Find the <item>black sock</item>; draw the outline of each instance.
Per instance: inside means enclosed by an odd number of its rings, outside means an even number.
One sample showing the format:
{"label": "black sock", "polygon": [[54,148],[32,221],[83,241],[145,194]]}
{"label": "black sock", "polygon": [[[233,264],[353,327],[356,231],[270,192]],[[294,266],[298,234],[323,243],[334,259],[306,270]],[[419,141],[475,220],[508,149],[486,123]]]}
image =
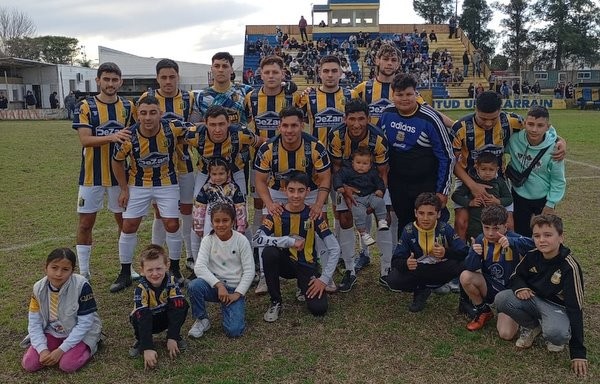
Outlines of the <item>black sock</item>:
{"label": "black sock", "polygon": [[482,302],[482,303],[478,305],[474,305],[474,306],[478,313],[481,313],[488,312],[491,310],[488,304],[484,302]]}
{"label": "black sock", "polygon": [[131,264],[129,263],[127,264],[121,264],[121,270],[120,275],[125,276],[130,276],[131,274]]}
{"label": "black sock", "polygon": [[179,260],[176,260],[170,259],[170,270],[173,272],[180,271]]}

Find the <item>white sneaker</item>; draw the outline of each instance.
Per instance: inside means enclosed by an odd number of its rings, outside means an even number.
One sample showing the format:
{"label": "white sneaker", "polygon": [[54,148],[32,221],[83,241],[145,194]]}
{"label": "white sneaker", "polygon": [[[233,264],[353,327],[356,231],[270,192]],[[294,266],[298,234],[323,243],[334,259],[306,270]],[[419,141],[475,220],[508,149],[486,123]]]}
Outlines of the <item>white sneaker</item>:
{"label": "white sneaker", "polygon": [[131,269],[131,279],[134,280],[139,280],[141,278],[140,274],[136,272],[132,267]]}
{"label": "white sneaker", "polygon": [[367,246],[371,246],[375,244],[375,241],[369,233],[365,232],[360,235],[361,237],[362,242]]}
{"label": "white sneaker", "polygon": [[303,295],[300,288],[297,288],[296,293],[296,300],[300,302],[305,302],[306,300],[306,299],[305,295]]}
{"label": "white sneaker", "polygon": [[325,291],[328,293],[333,293],[337,292],[337,287],[335,283],[332,278],[332,280],[329,283],[325,288]]}
{"label": "white sneaker", "polygon": [[561,352],[565,349],[565,345],[556,345],[550,342],[546,341],[547,350],[550,352]]}
{"label": "white sneaker", "polygon": [[259,281],[255,290],[255,294],[260,295],[262,295],[268,292],[268,289],[265,277],[264,275],[261,275]]}
{"label": "white sneaker", "polygon": [[529,348],[532,346],[535,339],[541,332],[541,326],[538,326],[532,329],[521,326],[520,330],[520,334],[515,344],[519,348]]}
{"label": "white sneaker", "polygon": [[196,319],[196,320],[191,328],[188,333],[188,336],[195,338],[199,338],[203,336],[204,332],[208,330],[210,327],[210,322],[208,318],[203,318],[205,319]]}
{"label": "white sneaker", "polygon": [[432,290],[434,294],[442,295],[449,294],[451,291],[451,289],[448,283],[445,284]]}
{"label": "white sneaker", "polygon": [[269,322],[275,322],[279,317],[280,313],[282,309],[282,304],[279,302],[275,303],[272,303],[267,311],[264,315],[263,317],[264,321]]}
{"label": "white sneaker", "polygon": [[389,226],[386,219],[380,219],[382,220],[378,220],[378,230],[382,231],[383,230],[389,230]]}

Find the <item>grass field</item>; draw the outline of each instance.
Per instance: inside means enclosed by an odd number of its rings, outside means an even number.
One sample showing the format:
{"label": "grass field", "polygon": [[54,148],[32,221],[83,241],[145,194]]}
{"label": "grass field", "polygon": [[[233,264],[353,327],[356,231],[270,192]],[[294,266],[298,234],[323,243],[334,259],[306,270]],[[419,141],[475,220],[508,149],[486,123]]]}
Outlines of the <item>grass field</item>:
{"label": "grass field", "polygon": [[[93,286],[107,337],[106,345],[86,367],[74,375],[64,375],[54,368],[26,375],[19,364],[24,351],[17,346],[27,332],[27,307],[32,284],[42,277],[45,257],[56,246],[74,246],[77,217],[75,210],[80,153],[77,136],[67,121],[37,122],[0,122],[0,167],[2,204],[0,209],[0,290],[2,294],[0,318],[0,383],[198,383],[344,383],[560,383],[579,382],[570,374],[568,352],[550,355],[540,341],[531,350],[521,351],[496,336],[495,321],[477,334],[466,331],[464,318],[456,313],[457,295],[432,296],[423,312],[411,315],[406,308],[412,295],[390,293],[377,285],[378,260],[359,274],[359,283],[351,293],[330,296],[330,311],[324,319],[315,319],[294,299],[295,283],[283,285],[285,305],[283,316],[274,324],[264,323],[262,316],[268,305],[268,298],[248,294],[247,332],[241,339],[231,340],[225,337],[220,326],[220,315],[216,304],[209,307],[212,327],[201,340],[189,340],[189,348],[179,359],[169,361],[164,343],[159,343],[159,368],[152,372],[144,372],[142,360],[132,360],[126,355],[134,337],[127,318],[132,305],[132,289],[112,295],[107,289],[118,273],[117,235],[112,215],[105,211],[100,214],[94,230],[94,246],[92,260]],[[556,211],[565,219],[566,241],[583,267],[586,287],[585,333],[591,369],[587,382],[598,381],[600,326],[600,260],[598,256],[600,204],[600,138],[596,129],[600,113],[591,111],[551,111],[553,123],[568,143],[568,195]],[[139,245],[148,243],[150,227],[147,219],[141,229]],[[185,337],[192,322],[189,318],[183,330]]]}

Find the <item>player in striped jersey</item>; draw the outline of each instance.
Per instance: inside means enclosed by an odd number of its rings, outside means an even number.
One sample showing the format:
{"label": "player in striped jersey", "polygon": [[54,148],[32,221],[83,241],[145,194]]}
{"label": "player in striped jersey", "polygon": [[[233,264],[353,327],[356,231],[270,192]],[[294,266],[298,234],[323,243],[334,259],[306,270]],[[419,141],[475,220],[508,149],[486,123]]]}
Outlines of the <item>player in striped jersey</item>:
{"label": "player in striped jersey", "polygon": [[[387,187],[388,181],[388,142],[383,132],[375,126],[368,124],[369,118],[369,106],[362,99],[353,99],[345,105],[345,114],[344,123],[330,132],[329,137],[329,153],[331,158],[334,174],[342,168],[343,164],[351,162],[351,155],[358,147],[368,147],[374,159],[374,163],[381,178]],[[350,276],[345,275],[339,290],[343,292],[350,289],[352,284],[348,285],[347,281],[353,280],[355,266],[353,261],[355,240],[355,234],[352,229],[354,225],[352,214],[350,207],[355,204],[353,196],[356,191],[352,187],[344,186],[344,194],[339,194],[335,206],[335,214],[339,222],[339,230],[336,234],[339,241],[347,273],[349,270]],[[382,254],[380,267],[380,284],[387,286],[386,279],[390,266],[394,242],[391,231],[377,231],[377,242]],[[385,196],[386,205],[391,208],[391,199],[387,190]],[[360,257],[369,257],[365,255]]]}
{"label": "player in striped jersey", "polygon": [[[149,91],[142,94],[140,100],[149,94],[157,98],[164,119],[174,119],[182,121],[189,121],[194,100],[193,94],[187,91],[179,89],[179,65],[171,59],[162,59],[156,65],[156,80],[159,85],[159,89],[155,91]],[[175,146],[176,150],[175,162],[180,193],[180,203],[179,207],[181,220],[182,231],[181,231],[188,261],[193,262],[190,237],[192,226],[192,211],[194,198],[193,194],[195,173],[190,146],[182,139],[178,139]],[[164,245],[166,238],[166,233],[157,205],[153,203],[155,215],[152,227],[152,244]]]}
{"label": "player in striped jersey", "polygon": [[[339,255],[339,245],[322,217],[316,217],[311,208],[304,203],[309,193],[311,181],[306,173],[298,171],[291,171],[289,175],[286,191],[287,202],[277,214],[270,214],[265,217],[261,226],[254,237],[254,244],[259,247],[264,247],[265,272],[271,304],[263,319],[268,322],[273,322],[278,319],[282,306],[282,300],[279,280],[280,276],[286,278],[296,278],[299,289],[299,294],[305,297],[308,309],[314,316],[324,316],[328,308],[326,289],[327,284],[331,281]],[[325,243],[325,252],[321,253],[322,271],[320,275],[318,271],[317,238]]]}
{"label": "player in striped jersey", "polygon": [[[295,84],[291,83],[292,88],[287,91],[284,87],[284,75],[283,70],[285,67],[283,60],[278,56],[272,56],[264,57],[260,64],[263,86],[258,90],[251,91],[246,97],[246,113],[249,117],[250,121],[249,127],[254,130],[256,135],[267,140],[272,138],[277,134],[280,120],[279,113],[283,108],[293,105],[296,94],[289,92],[295,88]],[[253,195],[254,199],[254,217],[252,233],[255,233],[262,220],[262,211],[264,204],[256,192],[254,185],[254,170],[250,170],[250,191]]]}
{"label": "player in striped jersey", "polygon": [[[492,186],[477,183],[468,175],[474,168],[474,163],[479,153],[490,152],[498,155],[500,168],[503,171],[502,157],[504,153],[504,149],[508,143],[512,133],[523,128],[523,118],[517,114],[501,111],[502,101],[500,95],[492,91],[485,91],[477,97],[475,113],[467,115],[456,122],[452,129],[454,135],[453,148],[456,156],[459,160],[454,168],[454,173],[459,180],[468,187],[475,198],[488,199],[492,196],[485,191]],[[455,229],[458,235],[465,240],[468,224],[468,209],[455,205]],[[554,149],[553,160],[563,160],[566,152],[566,144],[564,140],[559,139]],[[509,229],[513,229],[512,211],[513,207],[509,205],[509,219],[508,223]]]}
{"label": "player in striped jersey", "polygon": [[[230,164],[230,168],[233,174],[233,179],[241,189],[243,196],[247,195],[246,180],[244,172],[245,160],[242,156],[242,152],[250,147],[259,147],[265,140],[242,126],[230,123],[227,109],[219,105],[212,105],[206,111],[206,117],[205,124],[200,125],[194,134],[199,156],[198,163],[198,172],[195,179],[194,196],[197,196],[201,189],[208,179],[208,164],[212,158],[223,158]],[[193,230],[191,234],[192,254],[196,258],[200,245],[200,238]]]}
{"label": "player in striped jersey", "polygon": [[[284,61],[279,56],[271,55],[261,60],[260,66],[263,85],[260,89],[251,91],[246,97],[246,112],[250,121],[249,127],[254,130],[256,135],[267,140],[273,137],[278,133],[279,121],[279,113],[283,108],[294,104],[296,85],[292,82],[284,83]],[[262,212],[264,204],[256,192],[255,186],[255,169],[250,169],[250,190],[254,199],[254,214],[251,233],[255,233],[262,221]],[[258,265],[261,277],[256,290],[257,294],[266,293],[267,286],[262,273],[262,261],[259,257]]]}
{"label": "player in striped jersey", "polygon": [[[196,130],[193,124],[179,121],[162,119],[162,114],[157,97],[147,96],[139,100],[137,111],[138,122],[127,129],[131,132],[131,139],[116,147],[111,164],[120,188],[119,203],[125,210],[123,214],[123,225],[119,241],[119,256],[121,263],[121,271],[115,282],[111,286],[111,292],[118,292],[131,284],[130,271],[137,240],[137,230],[152,201],[157,202],[166,231],[166,242],[169,250],[170,270],[178,283],[183,284],[184,280],[179,268],[182,240],[179,230],[179,189],[175,167],[175,143],[177,139],[185,137],[189,129]],[[126,173],[125,162],[128,158],[131,169]]]}
{"label": "player in striped jersey", "polygon": [[389,148],[390,168],[388,180],[388,187],[391,197],[392,204],[398,218],[398,227],[403,229],[406,224],[414,221],[414,203],[417,196],[424,192],[435,192],[445,206],[449,195],[454,158],[449,134],[440,117],[431,107],[417,103],[416,98],[416,80],[409,75],[401,74],[395,77],[392,85],[394,92],[393,96],[394,106],[385,110],[378,124],[383,129],[388,140]]}
{"label": "player in striped jersey", "polygon": [[354,91],[340,87],[339,82],[342,74],[340,60],[335,56],[325,56],[320,61],[319,75],[323,83],[316,89],[311,89],[304,92],[300,97],[297,103],[298,107],[303,109],[309,120],[311,135],[317,138],[327,148],[328,133],[335,127],[343,123],[345,103],[355,97]]}
{"label": "player in striped jersey", "polygon": [[100,91],[98,95],[84,99],[76,107],[72,127],[77,130],[82,147],[82,157],[79,181],[78,208],[79,222],[77,232],[77,244],[76,248],[80,273],[89,279],[90,275],[89,267],[92,245],[92,232],[98,211],[103,207],[104,194],[108,193],[108,209],[113,212],[120,232],[122,225],[122,214],[123,210],[118,203],[119,187],[109,164],[115,143],[122,143],[130,138],[130,133],[124,129],[130,120],[131,108],[129,101],[119,97],[117,93],[122,84],[120,68],[114,63],[107,62],[100,65],[97,71],[96,83]]}

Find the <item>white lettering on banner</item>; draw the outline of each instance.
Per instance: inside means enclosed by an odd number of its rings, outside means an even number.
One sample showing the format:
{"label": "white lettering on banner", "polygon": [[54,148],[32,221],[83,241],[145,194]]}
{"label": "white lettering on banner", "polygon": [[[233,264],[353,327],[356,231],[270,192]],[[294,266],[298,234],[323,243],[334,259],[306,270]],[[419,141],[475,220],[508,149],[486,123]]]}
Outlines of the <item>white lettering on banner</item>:
{"label": "white lettering on banner", "polygon": [[[549,109],[566,109],[566,104],[564,100],[560,99],[508,99],[503,101],[502,109],[529,109],[530,107],[538,105],[543,106]],[[475,108],[475,103],[474,99],[435,99],[433,102],[433,107],[437,110],[471,110]]]}

